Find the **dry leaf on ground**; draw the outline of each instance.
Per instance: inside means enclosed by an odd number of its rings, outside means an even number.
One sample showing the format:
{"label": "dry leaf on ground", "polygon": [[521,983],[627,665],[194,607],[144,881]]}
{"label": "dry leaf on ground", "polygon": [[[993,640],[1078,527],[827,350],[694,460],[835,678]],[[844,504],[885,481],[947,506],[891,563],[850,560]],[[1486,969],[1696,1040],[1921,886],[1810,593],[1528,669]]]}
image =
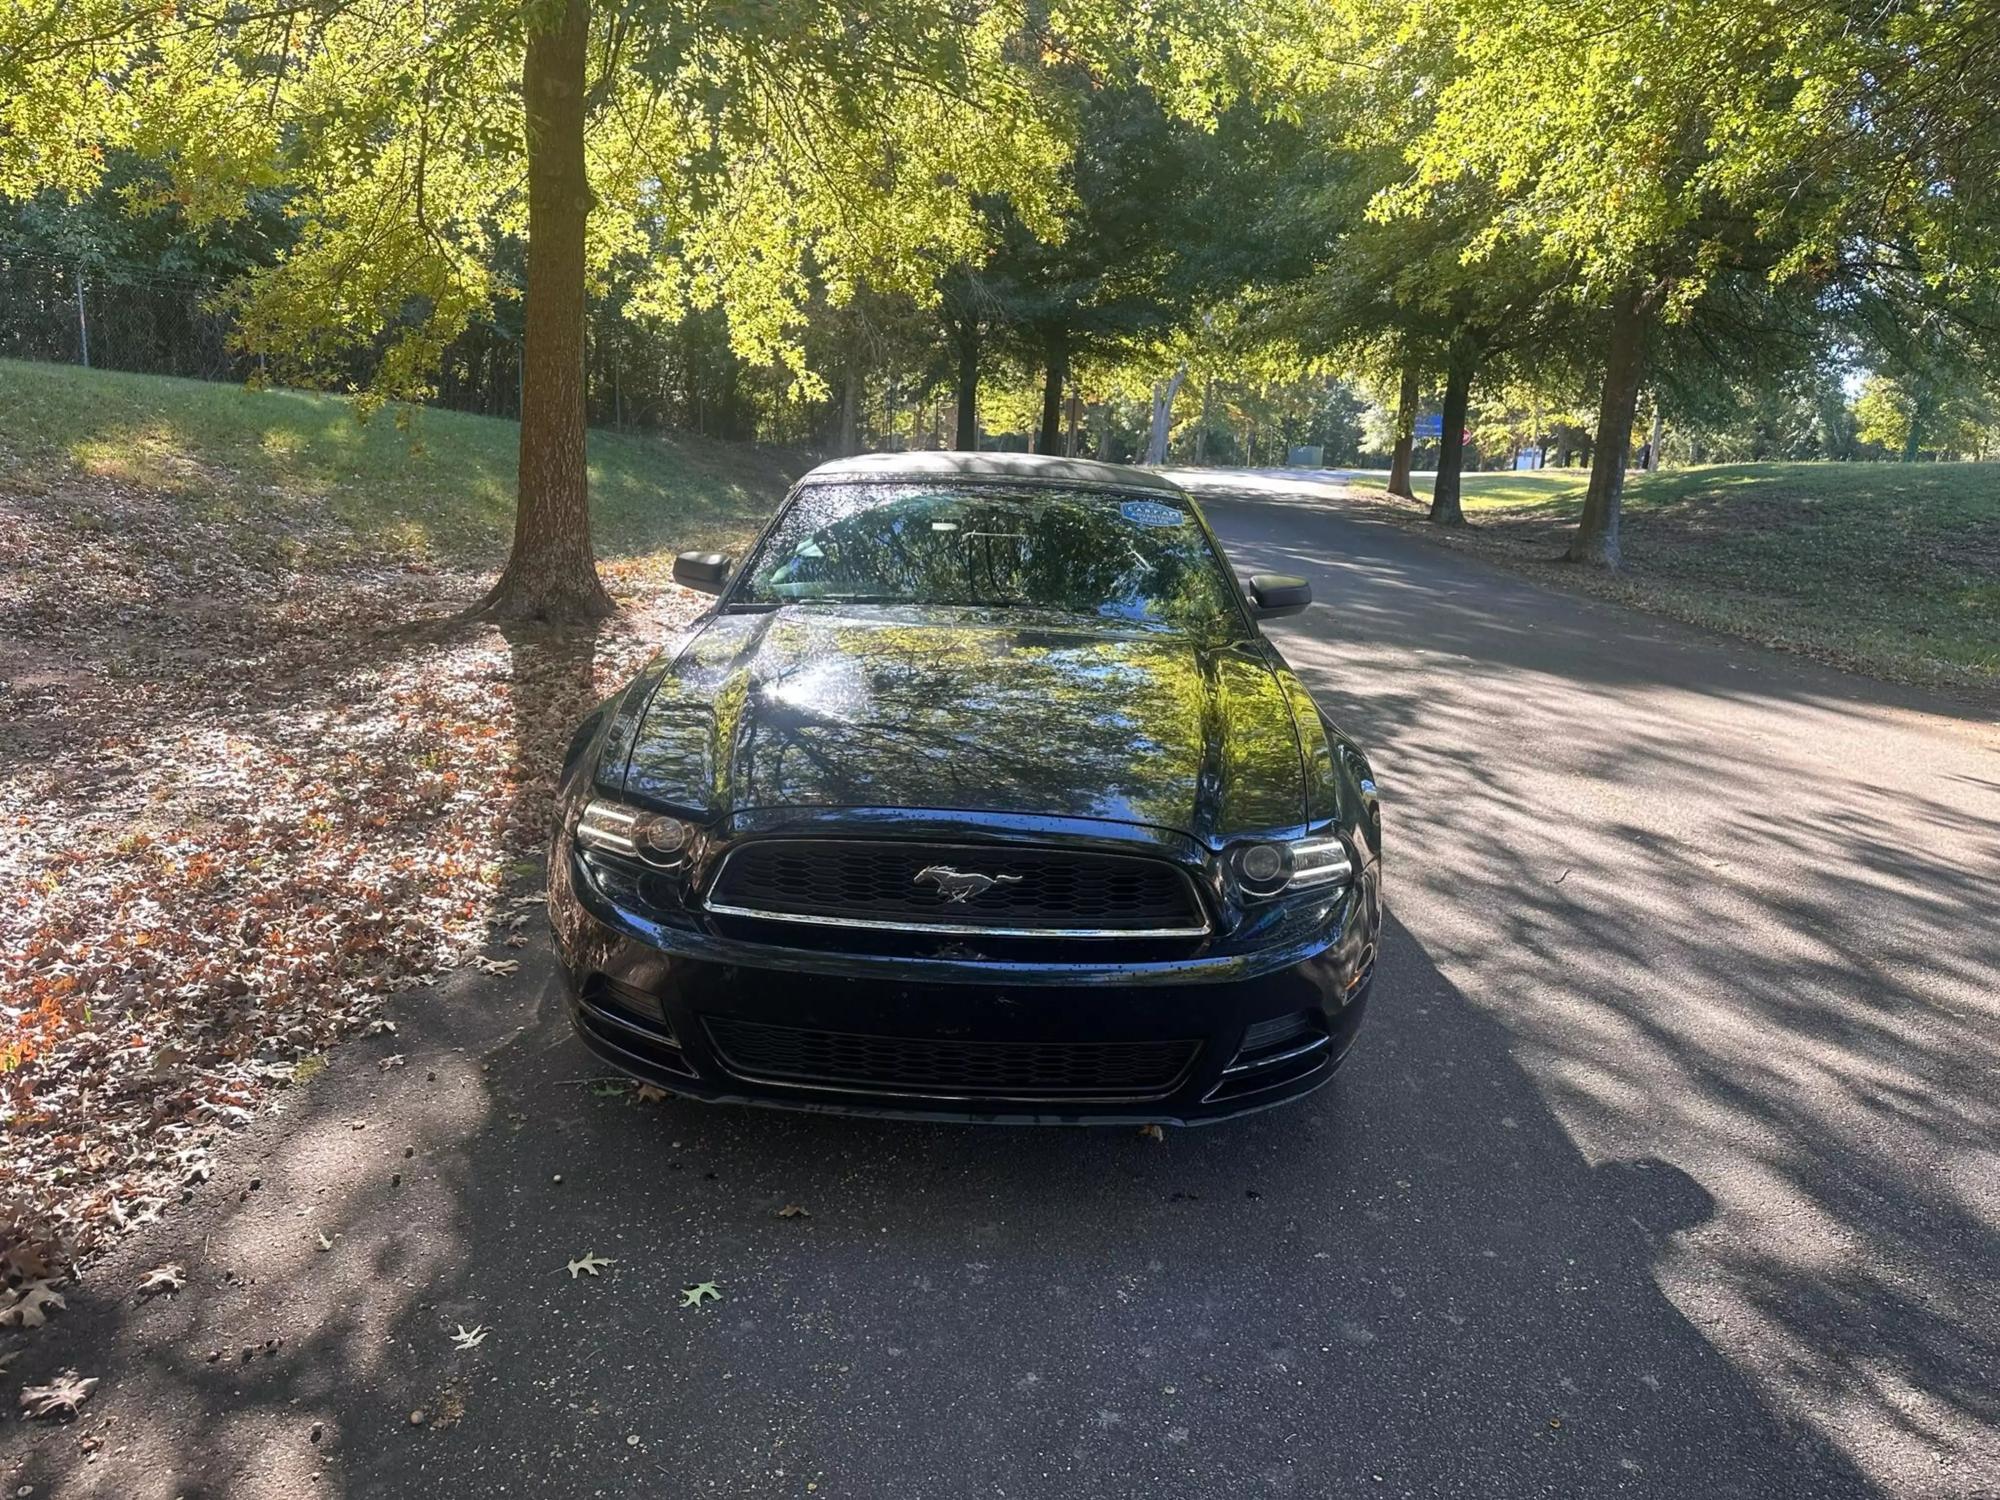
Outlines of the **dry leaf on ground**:
{"label": "dry leaf on ground", "polygon": [[249,527],[213,515],[198,463],[186,491],[152,490],[55,464],[32,490],[0,488],[0,671],[9,685],[0,729],[0,989],[10,1020],[0,1043],[0,1109],[9,1140],[0,1171],[0,1232],[16,1278],[40,1278],[97,1249],[207,1177],[206,1158],[222,1133],[253,1121],[299,1063],[353,1033],[394,1031],[379,1012],[385,997],[472,961],[532,899],[508,894],[509,876],[544,847],[562,749],[581,714],[638,666],[690,611],[660,560],[606,568],[626,608],[593,639],[507,635],[485,626],[439,635],[386,628],[463,608],[490,583],[481,557],[423,565],[343,526],[329,511],[281,497]]}
{"label": "dry leaf on ground", "polygon": [[28,1387],[21,1392],[20,1404],[31,1418],[74,1417],[97,1383],[97,1378],[80,1378],[77,1371],[70,1369],[62,1371],[56,1380],[46,1385]]}
{"label": "dry leaf on ground", "polygon": [[138,1290],[142,1295],[157,1295],[163,1293],[176,1293],[186,1284],[185,1268],[176,1263],[169,1263],[149,1271],[141,1281]]}
{"label": "dry leaf on ground", "polygon": [[48,1281],[36,1281],[30,1283],[14,1294],[12,1302],[0,1310],[0,1326],[39,1327],[45,1324],[47,1309],[65,1310],[66,1302],[62,1295],[53,1291]]}

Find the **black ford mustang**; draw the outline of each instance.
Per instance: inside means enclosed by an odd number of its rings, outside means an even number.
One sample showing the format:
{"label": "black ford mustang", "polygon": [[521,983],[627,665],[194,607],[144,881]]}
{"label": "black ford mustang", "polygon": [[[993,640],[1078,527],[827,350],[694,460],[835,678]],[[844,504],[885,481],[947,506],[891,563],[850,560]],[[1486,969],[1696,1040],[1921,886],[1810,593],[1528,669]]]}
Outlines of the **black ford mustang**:
{"label": "black ford mustang", "polygon": [[801,480],[734,577],[725,557],[683,554],[675,577],[720,597],[714,608],[581,726],[566,758],[548,905],[582,1040],[610,1064],[677,1094],[823,1110],[1052,1121],[1192,1122],[1240,1113],[1307,1092],[1330,1076],[1352,1043],[1369,991],[1380,923],[1378,809],[1368,761],[1321,713],[1253,620],[1303,610],[1311,596],[1303,579],[1259,574],[1241,589],[1189,495],[1160,477],[1108,465],[1015,455],[924,453],[833,462]]}

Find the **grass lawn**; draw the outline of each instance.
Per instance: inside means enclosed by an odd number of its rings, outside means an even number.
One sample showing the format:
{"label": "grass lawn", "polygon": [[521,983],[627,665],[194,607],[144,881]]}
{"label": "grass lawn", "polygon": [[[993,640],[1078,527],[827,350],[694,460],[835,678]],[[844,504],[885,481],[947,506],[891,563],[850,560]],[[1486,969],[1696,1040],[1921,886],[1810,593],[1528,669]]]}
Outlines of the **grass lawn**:
{"label": "grass lawn", "polygon": [[[1605,593],[1679,618],[1900,680],[1981,689],[2000,688],[2000,464],[1882,464],[1721,464],[1631,477],[1627,484],[1623,524],[1624,570],[1613,579],[1554,563],[1575,523],[1588,477],[1583,469],[1467,475],[1462,496],[1469,525],[1452,543],[1532,570],[1546,579]],[[1366,475],[1355,484],[1380,492],[1386,476]],[[1412,522],[1420,513],[1391,501]]]}
{"label": "grass lawn", "polygon": [[[388,407],[361,423],[350,400],[334,396],[0,360],[0,487],[18,490],[46,484],[61,459],[94,476],[173,496],[203,519],[265,530],[297,519],[346,530],[367,549],[440,562],[490,565],[502,558],[512,527],[518,427],[512,421],[413,407]],[[790,479],[809,465],[797,452],[744,444],[592,431],[590,471],[597,548],[604,558],[638,557],[664,550],[737,544],[768,514]]]}

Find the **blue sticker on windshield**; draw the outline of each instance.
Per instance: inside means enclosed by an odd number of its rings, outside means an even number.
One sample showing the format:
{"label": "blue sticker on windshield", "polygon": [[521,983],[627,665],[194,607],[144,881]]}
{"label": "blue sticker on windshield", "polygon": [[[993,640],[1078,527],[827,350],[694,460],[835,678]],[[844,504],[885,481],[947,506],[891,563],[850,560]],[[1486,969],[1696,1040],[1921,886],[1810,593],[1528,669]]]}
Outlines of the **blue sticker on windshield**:
{"label": "blue sticker on windshield", "polygon": [[1186,513],[1174,506],[1151,500],[1135,500],[1122,503],[1120,507],[1121,514],[1128,520],[1141,525],[1152,527],[1171,527],[1183,525],[1188,521]]}

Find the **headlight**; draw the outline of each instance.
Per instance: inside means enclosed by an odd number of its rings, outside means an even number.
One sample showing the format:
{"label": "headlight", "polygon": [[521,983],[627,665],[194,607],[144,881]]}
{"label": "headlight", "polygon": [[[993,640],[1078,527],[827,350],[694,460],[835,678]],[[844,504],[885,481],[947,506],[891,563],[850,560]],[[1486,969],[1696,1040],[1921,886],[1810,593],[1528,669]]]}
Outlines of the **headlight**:
{"label": "headlight", "polygon": [[575,827],[576,841],[584,847],[636,859],[661,868],[671,868],[685,861],[695,831],[684,821],[671,815],[645,812],[602,799],[594,799],[587,803]]}
{"label": "headlight", "polygon": [[1320,835],[1292,841],[1251,843],[1238,846],[1230,855],[1230,866],[1238,888],[1251,897],[1270,897],[1285,893],[1339,884],[1353,875],[1352,861],[1345,844],[1338,836]]}

